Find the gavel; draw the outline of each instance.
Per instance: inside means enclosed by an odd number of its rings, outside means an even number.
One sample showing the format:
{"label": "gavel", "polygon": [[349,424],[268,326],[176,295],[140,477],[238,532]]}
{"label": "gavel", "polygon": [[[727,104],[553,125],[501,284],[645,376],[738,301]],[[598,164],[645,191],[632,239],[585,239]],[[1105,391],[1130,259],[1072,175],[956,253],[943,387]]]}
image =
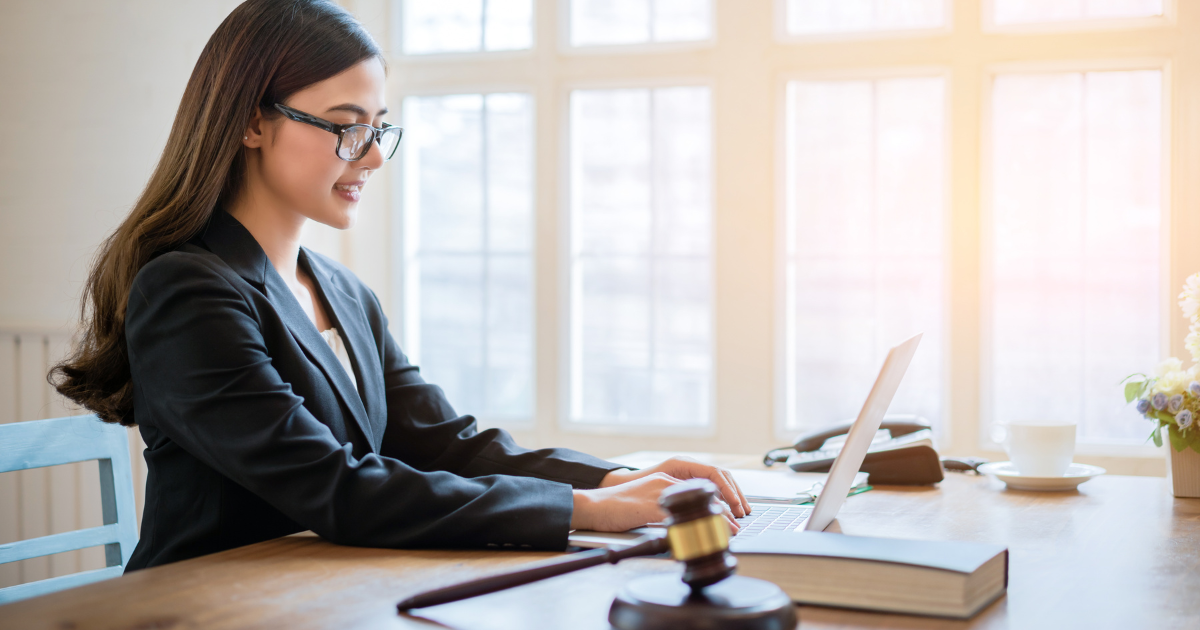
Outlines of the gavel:
{"label": "gavel", "polygon": [[730,528],[723,515],[723,511],[715,502],[716,486],[708,480],[691,480],[670,487],[660,496],[659,504],[668,514],[665,536],[653,534],[637,539],[632,545],[624,548],[603,548],[578,553],[508,573],[486,577],[417,594],[400,602],[397,607],[400,612],[457,601],[608,563],[614,564],[628,558],[652,556],[670,552],[673,558],[686,564],[682,579],[695,593],[734,574],[737,564],[736,558],[729,552]]}

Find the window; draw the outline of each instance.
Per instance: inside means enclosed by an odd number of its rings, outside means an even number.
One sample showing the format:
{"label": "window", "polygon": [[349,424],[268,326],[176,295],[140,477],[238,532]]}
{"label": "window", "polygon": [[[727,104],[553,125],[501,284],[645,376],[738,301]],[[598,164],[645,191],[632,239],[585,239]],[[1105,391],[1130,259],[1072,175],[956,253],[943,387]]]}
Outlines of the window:
{"label": "window", "polygon": [[569,419],[574,423],[703,427],[711,423],[711,303],[710,96],[708,87],[666,87],[649,89],[577,90],[570,97],[570,402]]}
{"label": "window", "polygon": [[420,54],[462,52],[497,51],[527,49],[532,46],[532,0],[403,0],[403,49],[406,54]]}
{"label": "window", "polygon": [[711,35],[711,0],[570,0],[570,42],[573,47],[695,41],[708,39]]}
{"label": "window", "polygon": [[925,30],[943,27],[948,24],[947,15],[948,8],[945,0],[786,0],[786,16],[787,34],[796,36],[863,32]]}
{"label": "window", "polygon": [[994,11],[993,22],[999,26],[1121,18],[1150,17],[1163,15],[1163,0],[992,0]]}
{"label": "window", "polygon": [[992,101],[992,339],[992,419],[996,421],[1048,418],[1078,422],[1080,442],[1144,443],[1148,430],[1114,390],[1128,373],[1153,369],[1160,356],[1160,230],[1162,213],[1162,73],[1158,70],[1131,71],[1001,74],[994,78]]}
{"label": "window", "polygon": [[782,290],[785,295],[784,330],[784,425],[787,430],[808,429],[855,418],[888,349],[915,333],[924,333],[922,344],[890,409],[891,413],[913,413],[940,425],[943,388],[943,223],[945,188],[944,80],[939,77],[899,77],[873,80],[789,81],[786,105],[786,202],[783,234],[786,255]]}
{"label": "window", "polygon": [[455,409],[480,416],[482,421],[502,423],[529,422],[533,416],[533,103],[526,94],[500,93],[418,97],[404,99],[405,143],[404,165],[405,251],[405,345],[412,361],[420,366],[427,380],[442,386]]}
{"label": "window", "polygon": [[[1184,278],[1200,269],[1200,206],[1200,136],[1191,130],[1189,90],[1200,78],[1188,55],[1194,39],[1186,1],[1160,0],[786,0],[717,3],[711,0],[529,0],[520,19],[541,47],[537,54],[493,54],[485,36],[503,1],[427,3],[437,15],[459,15],[470,55],[394,54],[392,93],[430,122],[406,123],[405,162],[391,187],[393,240],[359,228],[332,241],[360,275],[382,274],[374,263],[395,255],[386,302],[404,347],[460,409],[506,425],[527,446],[562,445],[602,455],[650,449],[753,453],[786,443],[803,431],[855,416],[889,346],[919,330],[925,338],[889,412],[920,414],[935,423],[939,451],[992,459],[1004,457],[988,437],[995,420],[1055,416],[1080,421],[1078,460],[1120,474],[1161,474],[1162,451],[1140,446],[1149,432],[1116,383],[1130,372],[1151,371],[1163,356],[1185,356],[1186,325],[1173,300]],[[501,105],[490,98],[520,92],[526,110],[525,146],[493,140]],[[387,213],[364,204],[363,227]],[[496,237],[509,226],[526,241]]]}

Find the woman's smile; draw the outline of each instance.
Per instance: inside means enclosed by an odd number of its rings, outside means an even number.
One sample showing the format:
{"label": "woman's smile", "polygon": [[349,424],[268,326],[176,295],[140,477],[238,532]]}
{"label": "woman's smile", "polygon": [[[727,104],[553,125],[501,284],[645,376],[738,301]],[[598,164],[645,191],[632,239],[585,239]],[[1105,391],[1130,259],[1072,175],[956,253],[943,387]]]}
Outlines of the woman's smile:
{"label": "woman's smile", "polygon": [[359,202],[361,195],[361,191],[367,180],[358,180],[356,181],[336,183],[333,188],[336,193],[344,199],[351,202]]}

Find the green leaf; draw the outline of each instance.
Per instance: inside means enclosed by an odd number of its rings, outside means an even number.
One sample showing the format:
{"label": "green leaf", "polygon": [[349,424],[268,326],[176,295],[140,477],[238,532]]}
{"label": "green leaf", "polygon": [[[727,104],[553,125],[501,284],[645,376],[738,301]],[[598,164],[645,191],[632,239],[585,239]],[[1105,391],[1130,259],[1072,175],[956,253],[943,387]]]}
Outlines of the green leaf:
{"label": "green leaf", "polygon": [[1144,381],[1130,381],[1125,384],[1124,391],[1126,402],[1128,404],[1139,397],[1145,384]]}
{"label": "green leaf", "polygon": [[1200,439],[1193,439],[1189,447],[1195,452],[1200,453]]}
{"label": "green leaf", "polygon": [[1159,427],[1156,427],[1153,432],[1151,436],[1157,448],[1158,447],[1162,447],[1163,443]]}
{"label": "green leaf", "polygon": [[1167,430],[1170,443],[1172,448],[1177,452],[1181,452],[1188,446],[1184,439],[1174,427],[1168,427]]}

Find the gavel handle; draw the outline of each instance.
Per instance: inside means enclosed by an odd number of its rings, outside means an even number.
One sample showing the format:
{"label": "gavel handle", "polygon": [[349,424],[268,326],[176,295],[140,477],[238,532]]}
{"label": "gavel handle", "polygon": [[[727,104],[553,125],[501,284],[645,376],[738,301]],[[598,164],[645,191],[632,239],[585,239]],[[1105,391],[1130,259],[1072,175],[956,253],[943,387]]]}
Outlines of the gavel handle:
{"label": "gavel handle", "polygon": [[603,548],[578,553],[537,564],[513,572],[486,577],[417,594],[400,602],[397,606],[399,612],[447,603],[494,592],[606,563],[615,563],[627,558],[656,555],[670,550],[666,537],[651,535],[639,539],[631,546],[619,549]]}

